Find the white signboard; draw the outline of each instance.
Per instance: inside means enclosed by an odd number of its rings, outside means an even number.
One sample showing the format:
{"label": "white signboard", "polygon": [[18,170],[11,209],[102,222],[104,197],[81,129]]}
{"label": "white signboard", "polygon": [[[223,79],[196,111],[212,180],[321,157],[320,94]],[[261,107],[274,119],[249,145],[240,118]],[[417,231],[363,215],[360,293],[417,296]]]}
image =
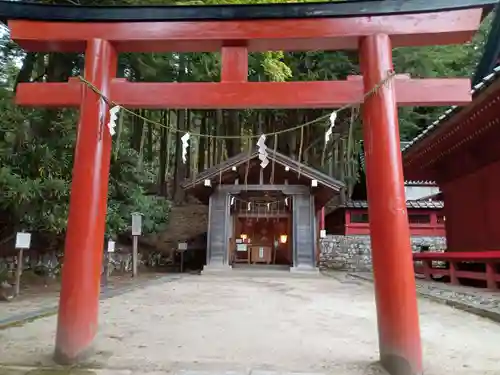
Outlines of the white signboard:
{"label": "white signboard", "polygon": [[320,238],[326,238],[327,235],[326,230],[320,230]]}
{"label": "white signboard", "polygon": [[16,243],[15,245],[16,249],[29,249],[30,247],[31,237],[31,233],[18,232],[16,235]]}
{"label": "white signboard", "polygon": [[141,235],[142,231],[142,218],[141,214],[137,213],[133,213],[135,214],[132,214],[132,234],[133,236],[137,236]]}
{"label": "white signboard", "polygon": [[247,250],[247,244],[241,243],[239,243],[235,246],[237,247],[237,251],[240,252],[246,252]]}
{"label": "white signboard", "polygon": [[108,247],[107,251],[110,253],[116,252],[115,251],[115,241],[109,240],[108,243]]}
{"label": "white signboard", "polygon": [[182,242],[178,243],[178,250],[181,251],[186,251],[188,247],[188,244],[185,242]]}

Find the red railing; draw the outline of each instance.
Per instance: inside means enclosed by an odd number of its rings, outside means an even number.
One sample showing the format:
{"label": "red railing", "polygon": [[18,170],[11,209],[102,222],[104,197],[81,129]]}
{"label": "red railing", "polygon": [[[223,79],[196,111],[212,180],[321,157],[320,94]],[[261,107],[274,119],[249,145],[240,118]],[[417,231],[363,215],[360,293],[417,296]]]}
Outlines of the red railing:
{"label": "red railing", "polygon": [[[410,234],[413,236],[432,236],[445,237],[446,231],[444,222],[439,220],[438,217],[441,216],[441,210],[413,210],[409,209],[409,224]],[[353,222],[352,219],[353,215],[367,215],[369,211],[366,209],[350,209],[345,211],[345,235],[370,235],[370,230],[368,217],[366,216],[366,222]],[[413,214],[414,216],[416,211],[420,212],[416,216],[423,215],[428,216],[430,222],[426,223],[416,223],[411,221]]]}
{"label": "red railing", "polygon": [[[498,289],[497,283],[500,282],[500,275],[497,271],[497,266],[500,262],[500,251],[485,251],[481,252],[446,252],[442,253],[432,252],[417,253],[413,254],[413,258],[414,262],[422,261],[422,265],[415,265],[415,275],[423,275],[428,281],[434,276],[448,276],[452,285],[460,285],[459,278],[466,279],[479,280],[486,281],[487,288],[492,289]],[[485,271],[482,272],[474,271],[459,270],[460,263],[470,263],[485,264]],[[439,261],[448,263],[448,268],[433,268],[432,261]]]}

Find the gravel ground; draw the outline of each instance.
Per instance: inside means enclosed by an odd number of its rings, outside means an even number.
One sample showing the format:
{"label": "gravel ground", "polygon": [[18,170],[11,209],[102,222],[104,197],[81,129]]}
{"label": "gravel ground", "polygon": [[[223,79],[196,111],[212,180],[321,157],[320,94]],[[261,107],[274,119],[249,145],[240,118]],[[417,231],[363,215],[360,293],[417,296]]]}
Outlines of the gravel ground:
{"label": "gravel ground", "polygon": [[471,306],[495,312],[500,314],[500,292],[491,292],[484,289],[454,286],[448,284],[418,280],[417,283],[417,290],[419,293],[426,294],[441,298],[448,300],[459,301]]}
{"label": "gravel ground", "polygon": [[0,322],[13,318],[22,314],[31,314],[38,311],[45,309],[56,308],[58,305],[58,294],[54,293],[47,293],[46,295],[33,297],[29,299],[17,300],[19,301],[4,302],[0,303]]}
{"label": "gravel ground", "polygon": [[[38,285],[25,285],[23,292],[20,296],[8,302],[0,302],[0,329],[10,325],[15,322],[30,320],[34,317],[41,315],[46,315],[52,311],[57,310],[59,298],[59,292],[60,288],[59,284],[53,283],[46,288]],[[175,278],[175,275],[167,275],[164,273],[145,272],[136,278],[131,278],[130,275],[122,275],[112,276],[109,280],[107,286],[101,286],[101,298],[112,295],[135,288],[139,288],[144,284],[163,278],[170,277]]]}
{"label": "gravel ground", "polygon": [[[459,286],[455,286],[448,283],[429,281],[417,279],[417,290],[421,295],[437,299],[448,302],[456,302],[464,307],[470,307],[480,315],[485,316],[489,316],[496,321],[500,323],[500,292],[495,292],[482,288],[478,288]],[[373,281],[373,274],[364,272],[351,275],[369,281]]]}
{"label": "gravel ground", "polygon": [[[187,276],[177,281],[154,285],[103,301],[101,305],[101,326],[95,347],[96,353],[86,365],[144,373],[155,371],[178,372],[182,370],[229,371],[243,372],[249,369],[282,372],[303,372],[348,375],[381,374],[374,362],[378,359],[375,306],[371,284],[343,278],[313,277],[243,277],[225,276]],[[500,373],[498,342],[500,335],[500,325],[484,319],[422,298],[419,302],[424,350],[425,375],[472,375]],[[56,317],[48,317],[24,325],[0,331],[0,363],[33,366],[50,365],[55,333]]]}

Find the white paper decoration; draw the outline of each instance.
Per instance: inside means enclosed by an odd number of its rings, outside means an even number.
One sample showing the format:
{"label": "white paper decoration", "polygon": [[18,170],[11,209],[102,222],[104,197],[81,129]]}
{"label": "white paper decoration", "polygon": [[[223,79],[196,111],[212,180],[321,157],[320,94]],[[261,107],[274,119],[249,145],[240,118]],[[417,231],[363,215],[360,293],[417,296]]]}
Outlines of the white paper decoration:
{"label": "white paper decoration", "polygon": [[190,133],[186,133],[181,137],[182,145],[182,159],[184,164],[186,163],[187,159],[187,149],[189,146]]}
{"label": "white paper decoration", "polygon": [[115,129],[116,125],[116,121],[118,117],[118,114],[121,108],[120,106],[115,106],[109,109],[109,117],[108,128],[111,136],[115,135],[116,133]]}
{"label": "white paper decoration", "polygon": [[337,117],[337,113],[335,110],[330,116],[330,125],[327,130],[325,134],[325,145],[327,144],[330,139],[331,135],[332,135],[334,126],[335,126],[335,122]]}
{"label": "white paper decoration", "polygon": [[257,143],[259,156],[258,157],[261,162],[261,167],[264,168],[269,164],[267,149],[267,147],[265,143],[266,138],[265,134],[261,135]]}

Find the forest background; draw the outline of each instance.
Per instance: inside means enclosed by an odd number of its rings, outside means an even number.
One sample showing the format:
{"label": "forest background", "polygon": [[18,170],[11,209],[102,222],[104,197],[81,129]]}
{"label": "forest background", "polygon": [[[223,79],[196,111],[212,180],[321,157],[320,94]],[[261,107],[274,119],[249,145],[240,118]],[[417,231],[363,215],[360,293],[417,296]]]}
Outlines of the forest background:
{"label": "forest background", "polygon": [[[68,77],[83,74],[83,56],[79,54],[39,53],[25,52],[9,39],[8,29],[4,27],[0,32],[0,245],[12,239],[17,230],[27,230],[33,232],[57,248],[62,244],[67,223],[70,187],[78,112],[73,110],[28,109],[17,107],[13,100],[17,83],[41,81],[51,82],[66,81]],[[136,114],[177,129],[215,135],[241,135],[242,139],[217,140],[193,137],[186,165],[181,160],[181,133],[171,131],[122,112],[117,123],[118,134],[114,137],[110,181],[106,233],[112,238],[129,230],[131,212],[144,212],[144,231],[150,233],[160,231],[167,225],[170,206],[187,202],[180,185],[183,180],[250,147],[244,135],[274,132],[313,120],[330,112],[322,109],[274,110],[175,110],[166,108],[161,110],[137,110]],[[361,122],[348,110],[340,112],[333,137],[325,151],[323,142],[327,121],[305,128],[302,143],[307,146],[299,154],[301,130],[278,136],[278,150],[344,181],[348,187],[346,193],[348,199],[360,177],[359,154],[361,147]],[[357,54],[349,51],[277,52],[252,53],[249,58],[249,81],[343,80],[349,75],[360,73]],[[218,81],[220,77],[220,53],[136,53],[119,55],[119,75],[133,81],[188,82]],[[471,43],[455,46],[400,48],[394,50],[394,65],[397,73],[407,73],[414,77],[471,77],[482,53],[491,20],[491,14],[484,22],[479,32]],[[399,109],[401,141],[409,141],[443,112],[443,108],[412,107]],[[97,0],[40,0],[52,4],[92,5],[199,4],[288,2],[284,1],[228,1],[206,0],[193,1]]]}

